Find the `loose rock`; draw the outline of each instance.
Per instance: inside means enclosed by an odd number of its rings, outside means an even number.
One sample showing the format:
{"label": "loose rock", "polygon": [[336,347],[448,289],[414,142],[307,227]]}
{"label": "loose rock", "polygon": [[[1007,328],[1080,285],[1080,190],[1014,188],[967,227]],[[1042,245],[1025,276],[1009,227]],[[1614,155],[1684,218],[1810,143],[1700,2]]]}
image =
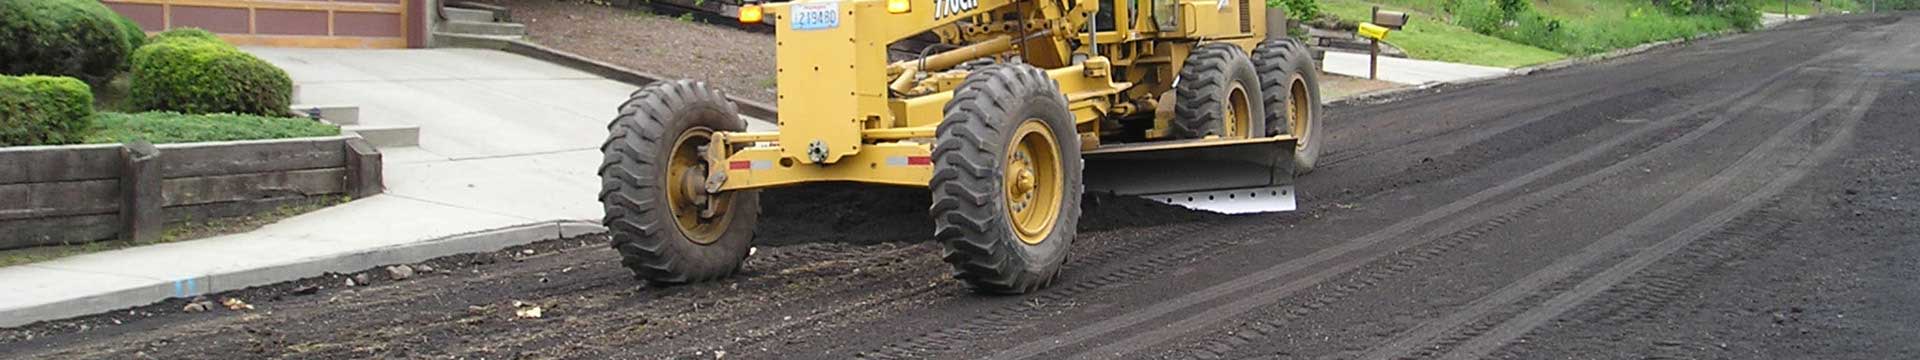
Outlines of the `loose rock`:
{"label": "loose rock", "polygon": [[389,277],[393,280],[403,280],[411,277],[415,274],[415,270],[411,267],[407,265],[398,265],[396,266],[392,266],[386,267]]}
{"label": "loose rock", "polygon": [[542,318],[543,308],[536,306],[531,306],[529,307],[523,307],[515,310],[515,315],[520,318]]}
{"label": "loose rock", "polygon": [[314,285],[309,285],[307,286],[303,286],[292,290],[291,294],[296,295],[304,296],[305,295],[311,295],[316,293],[321,287]]}
{"label": "loose rock", "polygon": [[254,306],[243,301],[237,298],[227,298],[221,303],[230,310],[238,311],[245,310],[250,310],[254,309]]}

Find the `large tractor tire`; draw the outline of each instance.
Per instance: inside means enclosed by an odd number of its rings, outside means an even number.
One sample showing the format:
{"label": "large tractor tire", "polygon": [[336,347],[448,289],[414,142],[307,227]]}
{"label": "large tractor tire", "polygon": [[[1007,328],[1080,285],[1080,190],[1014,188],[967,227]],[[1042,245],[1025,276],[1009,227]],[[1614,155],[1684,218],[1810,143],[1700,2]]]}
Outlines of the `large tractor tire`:
{"label": "large tractor tire", "polygon": [[958,88],[944,110],[945,117],[937,128],[933,162],[931,214],[935,223],[935,238],[944,245],[944,260],[956,267],[956,277],[982,292],[1008,294],[1026,293],[1049,286],[1062,266],[1075,234],[1083,189],[1080,142],[1065,98],[1051,79],[1039,69],[1026,64],[1000,64],[973,71]]}
{"label": "large tractor tire", "polygon": [[609,126],[610,136],[602,147],[603,162],[598,171],[604,185],[598,197],[605,207],[604,223],[610,230],[612,247],[622,255],[622,263],[639,277],[657,284],[676,284],[714,280],[734,273],[747,255],[760,208],[758,191],[733,191],[710,195],[703,190],[708,165],[702,155],[714,131],[743,131],[747,123],[737,115],[737,108],[717,90],[702,82],[682,80],[657,82],[633,93]]}
{"label": "large tractor tire", "polygon": [[1253,53],[1253,61],[1258,70],[1265,109],[1271,109],[1265,115],[1266,135],[1293,134],[1297,139],[1293,169],[1296,174],[1304,174],[1313,170],[1321,148],[1321,142],[1316,131],[1322,114],[1317,76],[1318,72],[1307,47],[1297,39],[1288,38],[1268,41],[1258,46]]}
{"label": "large tractor tire", "polygon": [[1175,88],[1175,116],[1171,124],[1170,135],[1179,139],[1199,138],[1211,135],[1217,135],[1224,138],[1244,138],[1265,134],[1265,123],[1261,120],[1265,111],[1258,74],[1247,54],[1234,45],[1225,43],[1212,43],[1195,48],[1184,61]]}

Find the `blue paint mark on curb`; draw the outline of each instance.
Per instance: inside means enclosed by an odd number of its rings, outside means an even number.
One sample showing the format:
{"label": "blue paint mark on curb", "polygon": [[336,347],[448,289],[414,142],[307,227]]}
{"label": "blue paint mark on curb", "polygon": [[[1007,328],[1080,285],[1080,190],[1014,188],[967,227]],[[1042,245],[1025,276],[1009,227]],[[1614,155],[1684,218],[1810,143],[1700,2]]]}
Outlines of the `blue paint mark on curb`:
{"label": "blue paint mark on curb", "polygon": [[198,291],[195,285],[195,278],[185,278],[187,279],[177,280],[173,282],[174,293],[173,297],[179,298],[183,298]]}

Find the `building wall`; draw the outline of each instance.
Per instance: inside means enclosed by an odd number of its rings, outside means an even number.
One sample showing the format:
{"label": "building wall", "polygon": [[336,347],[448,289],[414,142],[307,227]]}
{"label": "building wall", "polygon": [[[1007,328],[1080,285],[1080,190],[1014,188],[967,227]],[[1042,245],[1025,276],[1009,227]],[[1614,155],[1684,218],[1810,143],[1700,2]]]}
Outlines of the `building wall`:
{"label": "building wall", "polygon": [[183,27],[195,27],[214,32],[230,42],[241,45],[346,48],[387,48],[424,47],[428,20],[426,6],[431,0],[100,0],[107,6],[141,24],[146,31],[154,32]]}

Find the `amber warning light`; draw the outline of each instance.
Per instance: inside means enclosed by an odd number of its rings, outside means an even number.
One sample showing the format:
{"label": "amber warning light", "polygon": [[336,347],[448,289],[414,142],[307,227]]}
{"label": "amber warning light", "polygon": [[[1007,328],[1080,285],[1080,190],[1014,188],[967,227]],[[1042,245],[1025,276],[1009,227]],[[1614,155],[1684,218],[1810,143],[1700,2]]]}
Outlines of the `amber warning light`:
{"label": "amber warning light", "polygon": [[757,4],[746,4],[739,8],[738,21],[744,24],[757,24],[762,22],[763,18],[763,14],[762,7]]}

